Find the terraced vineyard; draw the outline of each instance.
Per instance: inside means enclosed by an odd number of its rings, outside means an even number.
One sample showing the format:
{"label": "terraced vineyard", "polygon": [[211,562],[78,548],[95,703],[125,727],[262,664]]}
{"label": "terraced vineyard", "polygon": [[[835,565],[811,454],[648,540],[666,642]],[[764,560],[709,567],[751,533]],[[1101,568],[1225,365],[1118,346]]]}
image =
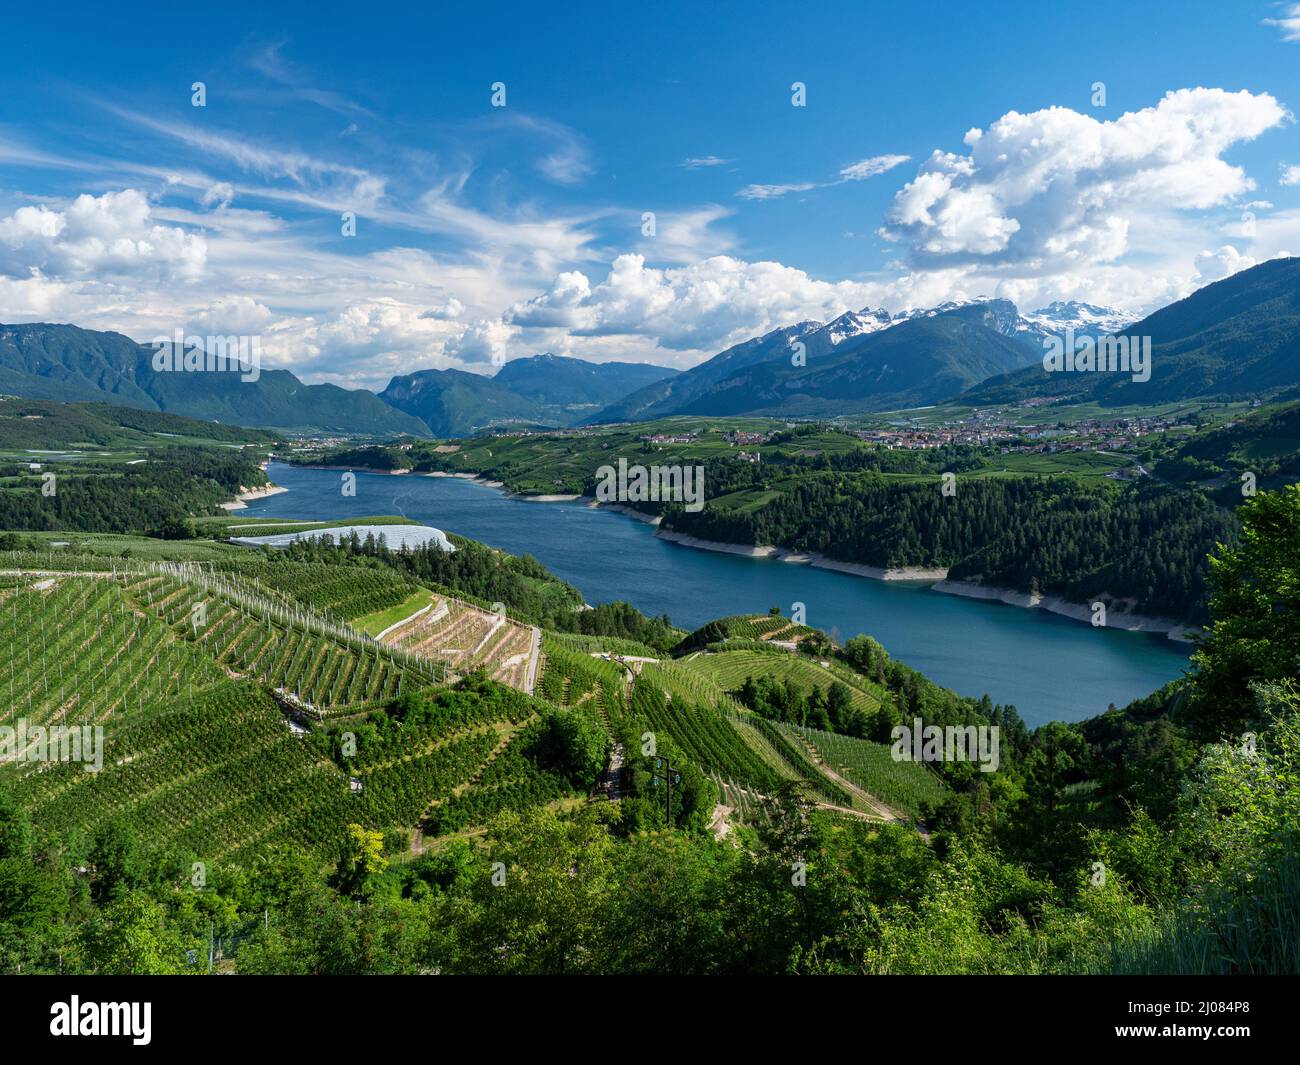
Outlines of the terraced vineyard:
{"label": "terraced vineyard", "polygon": [[[501,809],[519,809],[564,798],[585,799],[586,786],[579,790],[563,773],[542,767],[533,749],[553,708],[525,694],[500,685],[478,681],[458,689],[426,693],[415,717],[393,727],[391,722],[377,731],[360,729],[358,751],[341,762],[360,790],[356,809],[368,824],[377,826],[420,825],[429,836],[461,831],[481,824]],[[583,711],[596,721],[592,706]]]}
{"label": "terraced vineyard", "polygon": [[398,626],[384,636],[383,642],[420,659],[442,663],[461,675],[481,669],[493,680],[526,691],[535,664],[539,635],[535,629],[500,614],[485,610],[444,595],[437,599],[431,609]]}
{"label": "terraced vineyard", "polygon": [[[870,809],[867,805],[820,771],[804,744],[781,730],[777,724],[745,709],[726,693],[708,672],[689,668],[686,660],[642,664],[633,692],[632,713],[653,731],[666,733],[685,754],[737,800],[728,804],[748,810],[783,782],[802,781],[823,801],[838,806]],[[765,663],[786,661],[787,656],[758,653],[753,656]]]}
{"label": "terraced vineyard", "polygon": [[689,669],[683,661],[661,661],[644,667],[643,674],[646,679],[670,693],[673,697],[717,708],[722,708],[733,711],[742,709],[739,703],[703,671]]}
{"label": "terraced vineyard", "polygon": [[157,565],[131,577],[128,586],[137,603],[202,648],[206,655],[236,675],[253,677],[301,711],[319,719],[399,695],[405,684],[424,685],[436,683],[442,678],[443,666],[382,644],[346,626],[326,621],[310,611],[263,596],[260,586],[238,578]]}
{"label": "terraced vineyard", "polygon": [[676,653],[692,650],[700,650],[712,645],[731,641],[750,642],[770,642],[795,643],[816,633],[815,629],[795,623],[780,615],[736,615],[712,621],[691,633],[683,639]]}
{"label": "terraced vineyard", "polygon": [[[89,773],[81,763],[23,762],[0,767],[40,826],[91,833],[121,815],[144,845],[193,851],[201,860],[237,861],[285,839],[330,855],[352,821],[377,829],[425,827],[432,832],[461,830],[498,810],[575,795],[568,779],[539,767],[529,756],[528,737],[547,706],[512,688],[482,683],[457,692],[438,687],[446,667],[425,655],[435,648],[466,644],[449,656],[455,668],[479,667],[523,687],[533,647],[534,629],[448,598],[436,616],[398,630],[396,643],[380,643],[296,601],[303,588],[345,567],[275,566],[276,581],[183,564],[119,564],[108,572],[0,576],[0,682],[7,697],[3,719],[24,716],[29,727],[55,723],[105,725],[103,768]],[[350,612],[378,601],[345,580],[315,585],[318,599]],[[314,719],[332,736],[351,730],[361,742],[350,758],[327,756],[328,745],[285,716]],[[622,708],[618,682],[587,694],[588,711],[596,715],[596,698]],[[617,668],[576,654],[594,676],[619,677]],[[414,716],[393,725],[393,707],[412,707]]]}
{"label": "terraced vineyard", "polygon": [[70,576],[11,576],[0,581],[0,691],[5,699],[0,723],[22,716],[30,726],[54,724],[77,725],[98,723],[168,700],[188,700],[225,679],[222,670],[192,645],[175,638],[166,625],[141,609],[120,582],[108,577]]}
{"label": "terraced vineyard", "polygon": [[730,716],[730,723],[750,748],[762,759],[781,781],[795,781],[805,779],[781,754],[755,723],[755,715],[738,713]]}
{"label": "terraced vineyard", "polygon": [[104,769],[91,773],[78,763],[56,763],[14,778],[15,795],[31,808],[37,825],[91,833],[113,818],[126,817],[144,845],[180,847],[207,861],[253,857],[269,844],[291,840],[322,850],[340,839],[351,810],[346,776],[304,736],[293,734],[273,701],[253,684],[220,678],[215,686],[184,700],[166,699],[106,728]]}
{"label": "terraced vineyard", "polygon": [[386,568],[256,559],[227,564],[227,570],[245,579],[251,579],[268,592],[277,592],[330,618],[349,621],[395,606],[412,596],[418,587],[394,571]]}
{"label": "terraced vineyard", "polygon": [[545,662],[537,691],[538,695],[557,706],[570,707],[583,705],[590,701],[607,729],[617,725],[626,713],[625,694],[627,683],[625,670],[613,662],[569,649],[548,634],[544,642]]}
{"label": "terraced vineyard", "polygon": [[826,688],[836,681],[842,681],[849,688],[853,706],[864,714],[874,714],[881,704],[882,693],[877,686],[836,662],[828,660],[826,665],[798,654],[739,650],[694,654],[678,661],[680,668],[697,673],[725,691],[734,691],[740,688],[748,677],[768,676],[783,682],[792,680],[806,696],[815,686]]}
{"label": "terraced vineyard", "polygon": [[948,794],[948,789],[941,780],[922,763],[893,761],[890,746],[819,730],[794,726],[780,726],[787,734],[811,745],[831,768],[893,808],[914,816],[920,816],[924,804],[939,805]]}
{"label": "terraced vineyard", "polygon": [[[105,768],[90,774],[80,765],[22,763],[2,768],[43,826],[92,833],[115,817],[127,817],[145,845],[193,851],[201,860],[238,861],[277,841],[294,841],[331,854],[352,821],[379,830],[423,828],[427,836],[472,830],[500,810],[585,796],[560,772],[538,761],[538,739],[553,705],[591,718],[608,734],[660,733],[746,809],[787,780],[803,780],[827,802],[848,806],[853,799],[813,765],[817,737],[800,737],[742,709],[725,689],[762,670],[810,687],[828,678],[817,664],[795,655],[737,651],[674,660],[617,662],[592,653],[588,642],[548,636],[543,660],[537,630],[494,611],[360,567],[249,559],[247,566],[117,561],[104,571],[0,576],[0,682],[8,693],[6,716],[24,715],[30,723],[105,724]],[[876,784],[888,800],[909,809],[922,800],[922,782],[872,761],[864,751],[836,748],[847,778]],[[390,611],[423,600],[419,613],[391,624],[380,642],[340,620]],[[445,677],[479,672],[506,686],[474,682],[455,692],[442,686]],[[754,631],[780,632],[784,618],[757,618]],[[357,736],[358,746],[347,755],[327,737]],[[854,685],[854,701],[873,709],[866,686]],[[524,691],[540,667],[539,702]],[[285,718],[316,721],[316,738]]]}
{"label": "terraced vineyard", "polygon": [[605,636],[570,633],[548,632],[548,641],[555,645],[583,653],[591,653],[595,652],[642,657],[657,658],[661,657],[661,653],[654,648],[634,640]]}
{"label": "terraced vineyard", "polygon": [[821,773],[805,751],[800,749],[776,723],[757,715],[749,715],[748,720],[777,754],[802,780],[832,803],[848,807],[854,805],[851,794]]}
{"label": "terraced vineyard", "polygon": [[677,698],[669,699],[663,690],[643,675],[633,689],[632,713],[647,724],[652,731],[664,733],[697,765],[707,773],[714,773],[761,791],[769,791],[780,783],[781,778],[745,741],[722,711],[706,705],[695,705]]}
{"label": "terraced vineyard", "polygon": [[428,822],[429,831],[439,835],[464,830],[467,826],[482,824],[499,811],[549,803],[575,794],[570,784],[561,775],[540,769],[524,752],[531,734],[524,730],[490,760],[466,787],[461,788],[431,811]]}

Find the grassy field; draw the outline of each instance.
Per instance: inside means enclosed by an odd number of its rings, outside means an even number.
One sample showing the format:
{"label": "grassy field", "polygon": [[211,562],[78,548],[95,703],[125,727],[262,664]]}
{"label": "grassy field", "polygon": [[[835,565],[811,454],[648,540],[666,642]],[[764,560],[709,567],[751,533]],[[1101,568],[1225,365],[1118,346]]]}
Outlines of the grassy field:
{"label": "grassy field", "polygon": [[353,626],[366,634],[375,636],[392,625],[410,616],[423,608],[432,604],[437,598],[434,592],[421,588],[413,593],[400,603],[386,609],[367,614],[353,620]]}

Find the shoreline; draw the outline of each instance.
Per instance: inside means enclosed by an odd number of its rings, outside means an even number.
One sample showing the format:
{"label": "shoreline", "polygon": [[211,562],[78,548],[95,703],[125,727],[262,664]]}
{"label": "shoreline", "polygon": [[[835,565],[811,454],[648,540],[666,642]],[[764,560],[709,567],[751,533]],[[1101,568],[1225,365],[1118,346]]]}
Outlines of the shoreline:
{"label": "shoreline", "polygon": [[[769,545],[751,546],[705,540],[661,528],[656,534],[658,538],[690,548],[798,564],[886,582],[933,582],[930,589],[940,593],[997,602],[1028,609],[1040,609],[1083,623],[1091,623],[1092,613],[1089,604],[1077,603],[1052,595],[1032,595],[1012,589],[961,581],[949,581],[946,567],[909,567],[885,568],[830,559],[818,553],[800,553]],[[1106,627],[1122,631],[1161,634],[1178,643],[1190,643],[1201,628],[1171,619],[1136,613],[1115,608],[1116,598],[1109,596]]]}
{"label": "shoreline", "polygon": [[[1057,596],[1035,596],[1012,589],[966,581],[949,581],[947,567],[906,567],[886,568],[831,559],[818,552],[798,552],[770,545],[747,545],[708,540],[661,528],[662,515],[651,515],[626,505],[592,500],[587,507],[620,513],[656,528],[655,537],[683,547],[810,566],[815,568],[887,582],[931,582],[931,590],[941,593],[997,602],[1028,609],[1040,609],[1083,623],[1091,623],[1092,613],[1089,605],[1069,601]],[[1189,644],[1201,628],[1170,619],[1113,609],[1108,604],[1107,627],[1123,631],[1162,634],[1177,643]],[[502,490],[508,498],[538,502],[573,502],[587,497],[566,495],[527,496],[510,492],[502,482],[487,479],[476,473],[432,471],[422,476],[455,478]],[[1121,602],[1114,597],[1106,596],[1112,603]]]}
{"label": "shoreline", "polygon": [[592,509],[607,510],[611,512],[623,514],[643,523],[658,527],[662,521],[662,515],[652,515],[624,504],[614,503],[604,503],[594,500],[586,505]]}
{"label": "shoreline", "polygon": [[361,472],[384,475],[404,475],[412,473],[411,469],[385,469],[355,465],[336,465],[317,463],[301,463],[296,462],[284,464],[299,468],[321,469],[328,470],[343,470],[353,472]]}
{"label": "shoreline", "polygon": [[488,479],[478,474],[466,473],[455,473],[443,471],[430,471],[421,475],[433,478],[450,478],[464,480],[484,486],[503,490],[508,497],[514,494],[506,490],[504,482]]}
{"label": "shoreline", "polygon": [[835,560],[815,552],[798,552],[770,545],[751,546],[706,540],[662,528],[655,536],[667,541],[702,550],[734,554],[755,558],[764,558],[794,564],[805,564],[817,568],[889,582],[910,582],[942,580],[947,577],[947,569],[942,567],[907,567],[887,568]]}
{"label": "shoreline", "polygon": [[[932,587],[933,592],[996,602],[1027,609],[1041,609],[1080,622],[1091,623],[1092,613],[1089,605],[1066,600],[1058,596],[1027,593],[1003,587],[966,581],[941,580]],[[1201,631],[1200,627],[1164,618],[1115,609],[1110,605],[1119,602],[1115,597],[1104,596],[1112,601],[1107,607],[1105,627],[1123,631],[1162,634],[1172,641],[1191,644],[1193,636]]]}
{"label": "shoreline", "polygon": [[235,499],[219,504],[220,508],[230,511],[247,509],[247,501],[260,499],[289,491],[285,487],[269,484],[261,488],[248,490],[244,489],[236,495]]}

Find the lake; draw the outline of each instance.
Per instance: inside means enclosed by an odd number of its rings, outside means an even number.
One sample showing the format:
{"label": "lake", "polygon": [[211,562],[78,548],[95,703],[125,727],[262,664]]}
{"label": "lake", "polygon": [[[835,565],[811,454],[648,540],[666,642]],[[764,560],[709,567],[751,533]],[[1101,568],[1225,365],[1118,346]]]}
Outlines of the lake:
{"label": "lake", "polygon": [[788,616],[794,603],[804,603],[806,622],[844,639],[863,632],[876,638],[894,657],[959,693],[1015,705],[1028,724],[1080,720],[1149,693],[1187,669],[1189,647],[1159,636],[1098,628],[1049,613],[933,592],[927,584],[884,582],[785,562],[685,548],[657,538],[654,527],[630,517],[577,502],[538,503],[511,498],[499,490],[463,479],[357,473],[355,497],[341,494],[342,472],[272,463],[269,477],[289,491],[250,502],[238,516],[340,521],[370,515],[397,514],[518,554],[530,554],[595,604],[623,598],[648,615],[668,614],[676,625],[691,629],[719,616],[764,612],[776,605]]}

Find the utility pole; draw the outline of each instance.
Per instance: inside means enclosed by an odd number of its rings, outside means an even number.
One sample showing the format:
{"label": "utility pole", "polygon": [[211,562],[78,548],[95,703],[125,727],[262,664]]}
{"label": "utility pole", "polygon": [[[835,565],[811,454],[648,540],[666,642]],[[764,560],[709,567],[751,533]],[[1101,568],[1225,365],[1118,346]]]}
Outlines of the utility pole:
{"label": "utility pole", "polygon": [[[661,780],[666,784],[666,820],[668,827],[672,827],[671,791],[674,783],[681,784],[681,774],[671,764],[670,758],[662,757],[655,757],[656,772],[652,778],[657,788]],[[661,779],[660,773],[664,774]]]}

